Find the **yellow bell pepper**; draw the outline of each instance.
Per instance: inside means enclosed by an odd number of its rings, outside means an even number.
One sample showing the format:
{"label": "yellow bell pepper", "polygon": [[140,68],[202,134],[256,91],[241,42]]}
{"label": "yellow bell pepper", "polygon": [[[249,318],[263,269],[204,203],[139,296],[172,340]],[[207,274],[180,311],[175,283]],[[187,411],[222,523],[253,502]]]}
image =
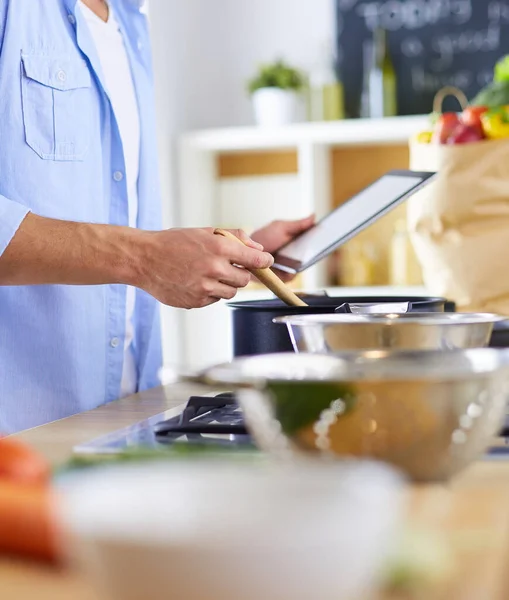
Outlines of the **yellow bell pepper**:
{"label": "yellow bell pepper", "polygon": [[509,106],[504,106],[498,109],[489,111],[482,115],[481,119],[484,132],[487,138],[495,140],[496,139],[500,139],[509,138]]}
{"label": "yellow bell pepper", "polygon": [[424,131],[415,135],[415,139],[416,143],[428,144],[431,143],[433,132],[429,131]]}

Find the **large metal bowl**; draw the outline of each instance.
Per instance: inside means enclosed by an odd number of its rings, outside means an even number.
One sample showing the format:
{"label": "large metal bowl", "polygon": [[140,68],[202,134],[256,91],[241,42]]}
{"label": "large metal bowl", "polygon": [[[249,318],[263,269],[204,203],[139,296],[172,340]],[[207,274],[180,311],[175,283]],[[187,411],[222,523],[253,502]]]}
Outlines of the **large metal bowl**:
{"label": "large metal bowl", "polygon": [[237,359],[230,363],[208,369],[200,377],[201,382],[236,389],[249,428],[260,448],[281,457],[290,457],[304,453],[325,457],[366,457],[384,461],[399,468],[415,481],[443,481],[453,476],[483,453],[503,425],[509,391],[509,350],[485,349],[469,350],[400,352],[376,351],[361,353],[349,353],[339,356],[311,354],[274,354]]}
{"label": "large metal bowl", "polygon": [[335,314],[294,315],[275,318],[274,323],[287,325],[295,352],[327,353],[348,350],[394,349],[406,350],[431,349],[478,348],[488,346],[495,323],[506,319],[506,317],[482,313],[429,313],[376,314]]}

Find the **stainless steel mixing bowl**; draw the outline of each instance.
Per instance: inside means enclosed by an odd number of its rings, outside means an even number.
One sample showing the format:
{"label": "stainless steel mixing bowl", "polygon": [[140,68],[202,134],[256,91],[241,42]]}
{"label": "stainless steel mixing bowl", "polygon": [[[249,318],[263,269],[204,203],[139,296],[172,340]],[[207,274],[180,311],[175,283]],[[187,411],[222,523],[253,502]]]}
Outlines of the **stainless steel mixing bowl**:
{"label": "stainless steel mixing bowl", "polygon": [[230,363],[207,369],[198,379],[203,382],[224,388],[235,389],[249,428],[260,448],[283,458],[305,453],[320,457],[367,457],[384,461],[399,468],[415,481],[444,481],[457,473],[482,454],[503,424],[509,392],[509,351],[484,348],[475,350],[427,351],[375,351],[337,355],[291,354],[262,355],[237,359]]}
{"label": "stainless steel mixing bowl", "polygon": [[498,315],[479,313],[439,313],[345,314],[312,314],[277,317],[274,322],[287,326],[295,352],[327,353],[346,350],[401,349],[407,350],[426,349],[481,348],[489,344],[494,324],[507,318]]}

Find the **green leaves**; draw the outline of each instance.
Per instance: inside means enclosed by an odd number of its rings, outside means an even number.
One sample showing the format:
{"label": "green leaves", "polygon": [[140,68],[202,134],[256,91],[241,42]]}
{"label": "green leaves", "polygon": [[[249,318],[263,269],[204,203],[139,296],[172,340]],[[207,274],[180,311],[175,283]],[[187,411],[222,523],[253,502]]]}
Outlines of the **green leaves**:
{"label": "green leaves", "polygon": [[112,464],[135,463],[133,464],[193,459],[212,458],[210,459],[242,458],[253,460],[259,454],[254,444],[247,444],[243,446],[222,446],[218,444],[204,444],[188,442],[174,444],[159,448],[131,447],[114,454],[90,455],[80,455],[74,456],[62,466],[55,469],[55,475],[64,475],[68,472],[93,468]]}
{"label": "green leaves", "polygon": [[494,82],[509,82],[509,55],[505,56],[496,63],[494,70]]}
{"label": "green leaves", "polygon": [[509,104],[509,80],[503,81],[496,81],[482,89],[470,103],[471,105],[478,106],[485,106],[489,108],[495,108]]}
{"label": "green leaves", "polygon": [[498,117],[500,123],[509,124],[509,112],[507,106],[497,106],[499,107],[492,108],[486,112],[486,117],[491,118]]}
{"label": "green leaves", "polygon": [[265,65],[261,66],[257,75],[248,82],[248,89],[251,94],[261,88],[277,88],[285,90],[301,91],[305,84],[305,77],[300,71],[287,65],[281,59],[273,64]]}
{"label": "green leaves", "polygon": [[484,87],[469,104],[476,106],[486,106],[489,108],[495,108],[509,104],[509,55],[506,55],[497,62],[494,68],[494,75],[493,82]]}
{"label": "green leaves", "polygon": [[268,383],[268,389],[272,396],[276,419],[280,422],[283,432],[288,435],[296,433],[302,429],[311,425],[317,421],[324,410],[332,408],[335,401],[339,401],[339,405],[344,407],[344,411],[337,414],[343,414],[352,409],[355,404],[355,397],[353,388],[349,385],[335,382],[317,381],[312,382],[298,381],[281,381]]}

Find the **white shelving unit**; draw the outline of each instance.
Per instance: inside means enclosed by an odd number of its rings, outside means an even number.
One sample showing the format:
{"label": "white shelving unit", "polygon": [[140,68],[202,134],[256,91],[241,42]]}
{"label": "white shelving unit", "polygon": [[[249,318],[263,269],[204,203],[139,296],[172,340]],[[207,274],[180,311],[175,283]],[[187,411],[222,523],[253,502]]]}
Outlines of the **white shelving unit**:
{"label": "white shelving unit", "polygon": [[405,141],[416,132],[429,126],[429,118],[425,115],[397,117],[378,119],[352,119],[343,121],[295,124],[278,128],[248,127],[204,130],[185,134],[181,137],[181,145],[214,153],[227,152],[238,152],[250,150],[258,150],[298,148],[302,145],[310,145],[323,144],[327,146],[400,143]]}
{"label": "white shelving unit", "polygon": [[[222,185],[217,171],[218,157],[222,155],[255,152],[297,151],[298,172],[294,176],[289,193],[299,192],[295,202],[285,204],[285,218],[291,219],[313,213],[319,218],[331,209],[331,149],[335,147],[384,146],[405,144],[412,135],[428,126],[428,116],[412,116],[370,120],[351,120],[328,123],[306,123],[271,129],[254,127],[199,131],[186,134],[179,139],[179,192],[178,213],[180,227],[216,226],[225,224],[224,205],[221,201]],[[182,363],[191,367],[201,366],[228,356],[230,351],[229,331],[224,330],[225,315],[229,309],[222,303],[204,310],[180,313],[180,333],[183,351]],[[327,275],[319,264],[304,274],[302,285],[305,289],[324,289]],[[271,206],[264,205],[264,213],[257,216],[267,223],[277,216],[277,203],[273,202]],[[280,178],[262,177],[256,179],[264,179],[258,192],[263,195],[273,184],[285,184]],[[258,292],[240,292],[239,298],[255,297]],[[247,195],[250,177],[241,182]],[[242,193],[237,186],[235,193],[239,193],[239,203],[242,202]]]}

